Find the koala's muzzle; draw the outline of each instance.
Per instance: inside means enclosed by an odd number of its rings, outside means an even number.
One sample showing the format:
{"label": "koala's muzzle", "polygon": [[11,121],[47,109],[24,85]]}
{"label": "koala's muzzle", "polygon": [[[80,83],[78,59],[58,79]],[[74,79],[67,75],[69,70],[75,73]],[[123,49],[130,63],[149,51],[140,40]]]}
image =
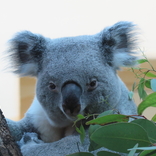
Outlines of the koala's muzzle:
{"label": "koala's muzzle", "polygon": [[62,106],[65,113],[70,116],[76,116],[80,111],[81,107],[80,103],[80,99],[82,92],[82,91],[81,87],[77,84],[73,82],[69,83],[66,83],[62,88],[62,92],[63,102]]}

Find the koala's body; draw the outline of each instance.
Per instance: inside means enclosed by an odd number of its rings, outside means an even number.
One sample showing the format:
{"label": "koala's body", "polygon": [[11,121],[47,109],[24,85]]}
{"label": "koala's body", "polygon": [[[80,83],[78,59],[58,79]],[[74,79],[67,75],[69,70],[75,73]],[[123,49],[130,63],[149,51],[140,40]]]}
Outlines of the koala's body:
{"label": "koala's body", "polygon": [[[138,58],[134,56],[136,45],[136,36],[135,32],[136,28],[131,22],[119,22],[114,25],[106,28],[98,34],[82,36],[61,38],[57,39],[49,39],[37,34],[34,34],[28,31],[24,31],[16,34],[14,38],[10,42],[10,48],[9,52],[15,68],[15,72],[21,76],[33,76],[37,77],[36,91],[36,95],[31,106],[22,120],[15,122],[8,120],[8,124],[11,132],[17,142],[24,136],[23,140],[24,144],[20,146],[24,156],[43,156],[41,155],[49,156],[53,155],[62,156],[78,151],[77,143],[80,142],[79,137],[72,126],[75,119],[78,114],[88,114],[101,113],[107,110],[113,109],[122,114],[137,114],[136,107],[133,101],[129,99],[129,92],[126,87],[117,74],[117,70],[122,66],[133,66]],[[32,132],[37,133],[42,141],[37,141],[37,139],[25,134],[27,132]],[[90,140],[85,140],[83,147],[80,143],[79,147],[81,151],[86,151]]]}

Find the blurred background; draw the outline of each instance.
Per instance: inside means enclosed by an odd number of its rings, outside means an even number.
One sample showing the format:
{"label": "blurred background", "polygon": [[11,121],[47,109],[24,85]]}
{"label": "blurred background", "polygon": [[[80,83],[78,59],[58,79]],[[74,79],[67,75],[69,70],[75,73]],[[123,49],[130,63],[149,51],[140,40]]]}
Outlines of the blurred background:
{"label": "blurred background", "polygon": [[[20,0],[6,0],[0,2],[0,106],[3,112],[6,117],[14,120],[18,120],[23,117],[25,112],[31,103],[33,99],[35,92],[35,78],[19,78],[11,73],[7,72],[6,67],[7,68],[9,63],[4,56],[6,48],[6,44],[9,39],[13,36],[13,34],[22,30],[28,30],[34,33],[38,33],[51,38],[55,38],[68,36],[85,35],[94,34],[102,30],[104,27],[112,25],[117,22],[123,20],[127,21],[131,21],[138,25],[141,29],[141,42],[140,47],[145,53],[145,54],[152,63],[156,69],[156,45],[155,41],[156,35],[156,0],[84,0],[26,0],[28,1]],[[126,70],[124,70],[119,73],[121,77],[126,84],[130,90],[132,85],[135,80],[133,73]],[[155,109],[151,108],[146,111],[145,114],[149,119],[156,113]],[[136,93],[135,100],[137,105],[140,101]]]}

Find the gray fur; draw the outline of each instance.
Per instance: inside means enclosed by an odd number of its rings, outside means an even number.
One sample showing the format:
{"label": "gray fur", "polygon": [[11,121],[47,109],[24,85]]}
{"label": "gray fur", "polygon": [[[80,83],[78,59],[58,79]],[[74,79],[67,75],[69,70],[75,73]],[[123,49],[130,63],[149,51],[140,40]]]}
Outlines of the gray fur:
{"label": "gray fur", "polygon": [[[130,22],[119,22],[114,25],[106,28],[98,34],[82,36],[51,39],[26,31],[21,32],[16,34],[14,38],[10,42],[10,47],[9,52],[11,60],[14,62],[14,72],[22,76],[37,76],[36,92],[36,96],[31,106],[22,120],[18,122],[8,121],[11,132],[17,141],[20,140],[25,132],[36,132],[45,143],[34,141],[26,141],[21,148],[24,156],[32,156],[36,155],[40,156],[44,155],[48,156],[53,155],[61,156],[75,152],[78,152],[77,143],[80,143],[79,136],[75,133],[75,129],[72,127],[75,117],[78,113],[83,114],[101,113],[110,109],[114,109],[122,114],[137,114],[136,107],[133,101],[129,99],[128,94],[129,92],[125,85],[117,75],[117,69],[123,66],[132,66],[136,64],[137,57],[135,56],[136,50],[136,26]],[[86,151],[89,143],[89,139],[84,145],[79,147],[81,151]]]}

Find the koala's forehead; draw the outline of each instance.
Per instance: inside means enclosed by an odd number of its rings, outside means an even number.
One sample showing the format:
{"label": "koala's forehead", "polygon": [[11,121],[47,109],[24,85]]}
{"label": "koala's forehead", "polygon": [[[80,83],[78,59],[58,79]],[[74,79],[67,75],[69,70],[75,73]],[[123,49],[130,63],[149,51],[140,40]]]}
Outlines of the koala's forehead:
{"label": "koala's forehead", "polygon": [[49,45],[48,45],[46,54],[44,57],[44,67],[43,69],[47,68],[46,69],[49,75],[68,75],[73,73],[82,74],[89,74],[89,72],[96,71],[102,67],[104,62],[103,57],[99,49],[98,42],[95,37],[87,36],[82,36],[80,37],[74,37],[58,39],[53,40],[49,41]]}

